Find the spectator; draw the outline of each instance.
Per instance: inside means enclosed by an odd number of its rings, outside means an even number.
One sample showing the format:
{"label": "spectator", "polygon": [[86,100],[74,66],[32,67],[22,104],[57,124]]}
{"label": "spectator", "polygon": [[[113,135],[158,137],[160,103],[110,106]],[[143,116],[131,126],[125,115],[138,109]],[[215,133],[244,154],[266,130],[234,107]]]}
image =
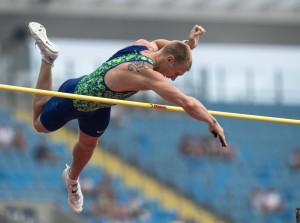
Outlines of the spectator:
{"label": "spectator", "polygon": [[26,138],[25,138],[23,129],[21,127],[17,127],[16,129],[15,127],[15,130],[13,138],[12,143],[15,148],[19,150],[25,150],[27,147],[27,143]]}
{"label": "spectator", "polygon": [[112,180],[110,176],[109,175],[105,175],[98,188],[97,187],[97,192],[102,196],[106,196],[111,200],[115,200],[116,198],[116,193],[112,184]]}
{"label": "spectator", "polygon": [[291,168],[295,170],[299,170],[300,168],[300,150],[297,148],[296,150],[295,148],[289,158],[289,164]]}
{"label": "spectator", "polygon": [[262,206],[263,192],[261,188],[257,187],[256,187],[252,189],[250,199],[251,204],[252,208],[253,209],[255,213],[259,213],[262,212]]}
{"label": "spectator", "polygon": [[1,148],[6,148],[12,145],[14,135],[14,131],[13,130],[8,124],[4,123],[0,124],[0,148],[3,149]]}
{"label": "spectator", "polygon": [[96,185],[92,178],[90,176],[84,175],[81,178],[81,186],[82,192],[86,194],[91,196],[95,196],[96,194]]}
{"label": "spectator", "polygon": [[116,193],[112,185],[111,179],[107,174],[102,180],[100,183],[99,187],[94,189],[94,191],[90,190],[90,194],[96,192],[95,201],[92,205],[87,211],[87,213],[95,217],[109,216],[113,216],[113,211],[115,202],[116,194]]}
{"label": "spectator", "polygon": [[60,159],[60,157],[52,153],[51,150],[48,149],[48,146],[46,140],[44,138],[40,138],[38,141],[38,143],[35,152],[35,156],[36,160],[43,162],[54,163],[58,162]]}
{"label": "spectator", "polygon": [[236,157],[236,149],[230,145],[228,145],[228,148],[222,148],[219,143],[215,141],[213,137],[210,136],[212,135],[204,135],[199,134],[196,136],[192,136],[187,134],[183,134],[181,138],[180,144],[179,147],[180,151],[183,155],[197,157],[219,157],[232,159]]}
{"label": "spectator", "polygon": [[184,134],[181,139],[180,146],[180,152],[185,155],[190,156],[196,157],[200,157],[204,154],[203,153],[202,145],[195,140],[191,139],[193,138],[187,134]]}
{"label": "spectator", "polygon": [[262,207],[265,212],[278,212],[282,210],[284,206],[284,202],[283,197],[274,189],[276,188],[269,188],[264,194],[262,198]]}
{"label": "spectator", "polygon": [[127,222],[131,222],[132,219],[137,219],[141,222],[147,221],[150,217],[150,213],[145,209],[143,201],[139,196],[135,195],[131,195],[129,201],[124,203],[120,203],[117,201],[116,192],[112,184],[111,178],[108,175],[103,178],[98,188],[95,189],[96,193],[96,198],[94,203],[87,211],[87,213],[95,217],[101,217],[105,216],[111,220],[118,220]]}
{"label": "spectator", "polygon": [[131,218],[140,220],[139,221],[139,222],[148,221],[150,217],[150,215],[149,211],[146,210],[143,199],[139,196],[136,194],[132,194],[130,198],[130,199],[129,203],[124,206],[128,207],[128,214]]}
{"label": "spectator", "polygon": [[251,195],[250,199],[253,210],[257,213],[266,212],[264,213],[269,213],[278,212],[284,209],[284,200],[282,196],[274,189],[276,188],[269,188],[265,191],[264,191],[260,188],[254,188],[251,193]]}

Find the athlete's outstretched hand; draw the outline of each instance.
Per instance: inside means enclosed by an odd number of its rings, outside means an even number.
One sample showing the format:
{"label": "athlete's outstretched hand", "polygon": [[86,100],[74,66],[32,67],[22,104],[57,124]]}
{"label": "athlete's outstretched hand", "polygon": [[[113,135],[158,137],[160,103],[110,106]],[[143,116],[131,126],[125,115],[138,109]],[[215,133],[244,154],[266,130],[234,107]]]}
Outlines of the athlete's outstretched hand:
{"label": "athlete's outstretched hand", "polygon": [[199,41],[199,37],[200,35],[204,35],[206,32],[206,31],[202,26],[196,25],[195,26],[190,32],[188,41],[188,45],[189,45],[191,50],[193,50],[197,46]]}
{"label": "athlete's outstretched hand", "polygon": [[223,128],[217,123],[219,122],[214,123],[216,124],[212,124],[209,126],[209,130],[214,136],[216,139],[219,135],[219,139],[223,147],[227,147],[227,145],[225,137]]}

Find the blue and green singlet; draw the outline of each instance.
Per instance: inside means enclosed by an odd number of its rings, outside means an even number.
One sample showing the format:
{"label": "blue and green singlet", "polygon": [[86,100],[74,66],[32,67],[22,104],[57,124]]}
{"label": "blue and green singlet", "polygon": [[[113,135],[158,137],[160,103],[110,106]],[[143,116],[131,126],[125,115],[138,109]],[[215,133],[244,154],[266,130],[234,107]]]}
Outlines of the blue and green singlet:
{"label": "blue and green singlet", "polygon": [[[148,63],[154,66],[154,63],[152,59],[139,53],[140,51],[149,50],[147,47],[138,45],[133,45],[119,51],[92,73],[82,78],[77,85],[74,92],[76,94],[93,96],[123,100],[137,93],[137,91],[132,91],[116,92],[109,89],[106,85],[104,81],[104,75],[111,69],[123,63],[135,61],[143,61]],[[80,111],[94,111],[98,109],[113,106],[110,104],[96,102],[80,100],[74,100],[73,103],[75,108]]]}

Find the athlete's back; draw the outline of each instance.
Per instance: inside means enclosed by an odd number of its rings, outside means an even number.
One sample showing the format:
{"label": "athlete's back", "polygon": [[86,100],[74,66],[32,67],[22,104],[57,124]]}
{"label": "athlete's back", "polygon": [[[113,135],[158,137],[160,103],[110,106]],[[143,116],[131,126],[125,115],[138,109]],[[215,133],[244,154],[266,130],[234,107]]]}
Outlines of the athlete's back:
{"label": "athlete's back", "polygon": [[[131,96],[136,93],[139,89],[134,90],[127,86],[125,90],[114,90],[116,89],[111,87],[115,84],[121,83],[126,73],[123,70],[124,66],[131,66],[127,63],[149,63],[153,68],[154,64],[152,59],[140,53],[142,51],[150,50],[147,47],[138,45],[133,45],[120,50],[116,53],[104,63],[96,70],[92,73],[88,75],[83,77],[78,83],[75,89],[74,93],[78,94],[110,98],[119,99],[125,99]],[[106,107],[110,107],[112,104],[99,103],[95,102],[78,100],[74,100],[74,106],[77,110],[82,111],[92,111],[101,108]],[[118,74],[118,81],[112,82],[112,76]]]}

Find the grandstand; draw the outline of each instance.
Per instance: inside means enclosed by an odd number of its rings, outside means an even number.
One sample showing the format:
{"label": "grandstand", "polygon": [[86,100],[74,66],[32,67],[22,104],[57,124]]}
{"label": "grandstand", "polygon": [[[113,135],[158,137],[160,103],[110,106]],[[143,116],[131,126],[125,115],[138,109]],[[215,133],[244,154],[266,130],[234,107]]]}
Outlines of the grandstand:
{"label": "grandstand", "polygon": [[[220,156],[212,157],[191,157],[183,156],[179,150],[181,136],[185,133],[206,135],[206,126],[197,124],[188,118],[177,115],[143,115],[135,112],[126,115],[128,125],[123,129],[114,124],[107,132],[101,146],[105,152],[99,156],[106,156],[97,160],[97,154],[92,162],[92,166],[87,168],[84,173],[90,176],[95,183],[99,183],[106,173],[112,174],[120,203],[126,203],[133,192],[143,198],[146,210],[151,210],[151,215],[143,221],[137,219],[133,222],[171,222],[183,209],[183,199],[188,199],[202,211],[214,214],[227,222],[267,222],[290,222],[294,217],[293,207],[297,205],[297,199],[300,195],[296,191],[300,178],[296,171],[292,171],[288,165],[290,156],[293,149],[300,145],[297,135],[297,126],[259,122],[253,123],[247,120],[235,120],[223,118],[221,122],[225,128],[230,129],[227,134],[230,143],[235,145],[237,156],[233,159]],[[70,154],[68,142],[48,140],[52,151],[62,158],[54,165],[37,161],[33,154],[39,137],[28,123],[18,121],[23,115],[12,116],[6,111],[1,111],[1,122],[7,123],[13,127],[17,125],[25,130],[29,151],[19,151],[15,148],[6,148],[1,150],[1,199],[4,204],[9,201],[40,202],[53,204],[59,203],[62,209],[69,212],[65,197],[64,185],[61,179],[61,172],[65,163],[70,162]],[[250,202],[251,190],[257,187],[265,188],[275,187],[284,196],[284,209],[275,214],[266,213],[258,215],[252,208]],[[256,106],[226,105],[209,105],[213,108],[226,110],[231,108],[239,112],[250,111],[255,114],[270,115],[276,109],[276,115],[283,117],[296,118],[300,107],[286,107],[276,106]],[[145,187],[149,190],[155,190],[154,187],[144,185],[147,177],[154,179],[162,190],[158,194],[145,191]],[[179,200],[170,205],[166,200],[170,196],[168,191],[173,191]],[[109,162],[114,156],[118,156],[117,161],[123,170],[114,170],[116,163],[110,166]],[[86,222],[103,221],[87,215]],[[93,204],[93,199],[87,195],[87,207]],[[139,175],[134,177],[133,169],[139,169]],[[130,182],[127,177],[137,178]],[[246,130],[241,134],[241,128]],[[125,168],[128,164],[132,168]],[[128,131],[128,126],[133,131]],[[7,204],[6,209],[11,206]]]}

